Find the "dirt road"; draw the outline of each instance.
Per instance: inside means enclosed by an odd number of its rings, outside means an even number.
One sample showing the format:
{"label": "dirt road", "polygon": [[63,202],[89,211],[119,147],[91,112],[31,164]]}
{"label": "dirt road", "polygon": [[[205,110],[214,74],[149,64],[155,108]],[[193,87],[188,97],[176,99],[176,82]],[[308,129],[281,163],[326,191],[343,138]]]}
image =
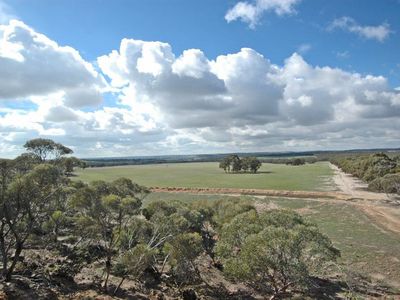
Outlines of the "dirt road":
{"label": "dirt road", "polygon": [[353,204],[363,212],[378,226],[385,230],[389,230],[393,232],[400,233],[400,207],[398,202],[394,199],[394,195],[390,195],[383,193],[376,193],[367,191],[367,184],[356,178],[340,170],[337,166],[330,164],[335,173],[333,178],[336,185],[340,192],[344,193],[359,201]]}
{"label": "dirt road", "polygon": [[181,193],[204,194],[214,194],[237,195],[243,195],[266,196],[280,197],[299,198],[307,198],[316,199],[314,198],[333,199],[346,200],[351,198],[347,194],[339,192],[335,192],[311,191],[295,191],[281,190],[259,189],[249,189],[227,188],[198,188],[176,187],[155,187],[151,188],[151,192],[160,192]]}
{"label": "dirt road", "polygon": [[368,200],[386,201],[390,200],[389,196],[384,193],[377,193],[368,191],[367,188],[368,185],[357,178],[351,175],[345,173],[340,170],[336,165],[330,164],[331,169],[334,171],[334,182],[339,190],[341,192],[345,194],[349,195],[353,198],[357,199]]}

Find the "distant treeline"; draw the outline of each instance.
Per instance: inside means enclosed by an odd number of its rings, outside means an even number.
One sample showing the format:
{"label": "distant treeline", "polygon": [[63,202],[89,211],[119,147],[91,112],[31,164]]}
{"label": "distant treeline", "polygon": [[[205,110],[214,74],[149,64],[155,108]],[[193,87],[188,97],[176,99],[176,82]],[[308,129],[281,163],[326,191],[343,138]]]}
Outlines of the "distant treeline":
{"label": "distant treeline", "polygon": [[[87,165],[87,167],[107,167],[112,166],[135,165],[153,164],[174,163],[208,162],[219,162],[229,155],[239,155],[234,153],[229,154],[210,154],[188,155],[155,156],[141,157],[131,157],[109,158],[93,158],[83,159]],[[256,157],[263,162],[267,162],[266,160],[274,161],[273,163],[280,163],[275,161],[276,160],[283,159],[285,164],[290,158],[303,157],[301,158],[307,157],[307,159],[314,157],[314,153],[304,152],[295,152],[291,153],[246,153],[240,154],[241,157]]]}
{"label": "distant treeline", "polygon": [[376,154],[364,155],[354,155],[348,156],[340,155],[332,156],[329,160],[340,168],[345,172],[349,173],[359,178],[368,183],[368,190],[379,192],[394,193],[400,194],[400,155],[398,154],[374,153]]}
{"label": "distant treeline", "polygon": [[310,164],[314,163],[318,161],[317,157],[313,156],[306,156],[308,157],[304,157],[286,158],[288,157],[282,158],[260,158],[260,161],[264,163],[280,164],[293,165],[303,165],[307,163],[311,163]]}
{"label": "distant treeline", "polygon": [[387,153],[391,156],[390,151],[397,153],[399,153],[400,149],[384,149],[380,150],[372,149],[364,150],[331,151],[323,151],[287,152],[278,152],[274,153],[268,152],[231,153],[217,154],[176,155],[147,156],[137,157],[124,157],[102,158],[90,158],[82,159],[87,165],[87,167],[107,167],[112,166],[135,165],[153,164],[172,163],[208,162],[221,162],[226,156],[233,155],[237,155],[241,157],[257,157],[262,163],[293,164],[294,160],[298,158],[304,159],[306,163],[313,163],[317,161],[329,161],[332,156],[353,156],[373,154],[381,151]]}

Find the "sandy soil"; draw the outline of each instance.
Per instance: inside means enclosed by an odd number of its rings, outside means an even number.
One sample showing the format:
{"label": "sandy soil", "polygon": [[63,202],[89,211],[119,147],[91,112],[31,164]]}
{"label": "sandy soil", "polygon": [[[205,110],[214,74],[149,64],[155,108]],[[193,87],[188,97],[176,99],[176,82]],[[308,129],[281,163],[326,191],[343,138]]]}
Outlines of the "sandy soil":
{"label": "sandy soil", "polygon": [[330,166],[334,171],[334,181],[340,191],[359,200],[354,204],[362,211],[377,225],[384,230],[389,230],[393,232],[400,233],[400,208],[397,201],[393,200],[395,195],[390,195],[383,193],[378,193],[367,191],[367,184],[351,175],[347,174],[340,170],[337,166],[330,164]]}
{"label": "sandy soil", "polygon": [[334,170],[335,173],[333,178],[336,185],[340,191],[357,199],[370,200],[390,200],[388,195],[384,193],[378,193],[367,191],[367,187],[368,185],[357,178],[351,175],[344,173],[336,166],[330,163],[330,167]]}

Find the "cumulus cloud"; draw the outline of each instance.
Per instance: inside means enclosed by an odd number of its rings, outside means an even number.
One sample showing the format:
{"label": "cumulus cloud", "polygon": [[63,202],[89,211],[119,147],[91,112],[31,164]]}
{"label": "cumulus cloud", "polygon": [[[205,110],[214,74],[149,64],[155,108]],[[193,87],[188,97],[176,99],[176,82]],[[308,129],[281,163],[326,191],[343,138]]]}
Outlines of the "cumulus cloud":
{"label": "cumulus cloud", "polygon": [[225,16],[226,21],[229,23],[236,20],[240,20],[243,22],[248,23],[250,28],[254,29],[259,22],[263,14],[267,12],[273,12],[279,16],[292,14],[296,12],[294,7],[302,0],[254,0],[253,2],[241,1],[236,4],[233,8],[229,9]]}
{"label": "cumulus cloud", "polygon": [[[353,131],[365,120],[387,120],[399,115],[398,94],[390,89],[386,78],[379,76],[363,75],[329,67],[315,67],[307,63],[300,54],[295,53],[286,60],[283,66],[274,65],[266,58],[252,49],[244,48],[237,53],[221,55],[212,60],[208,59],[200,49],[189,49],[176,57],[169,44],[129,40],[123,40],[119,51],[114,51],[108,55],[100,57],[98,61],[101,69],[109,78],[115,88],[120,87],[120,100],[134,109],[146,105],[152,108],[146,111],[173,133],[163,144],[180,148],[204,145],[211,147],[226,147],[226,149],[248,149],[259,150],[260,145],[308,146],[318,146],[317,139],[327,145],[337,146],[331,139],[339,143],[345,130],[350,131],[346,126],[354,126]],[[151,61],[151,68],[145,71],[138,65],[143,57]],[[373,123],[382,130],[375,129],[377,137],[386,131],[386,121],[381,124]]]}
{"label": "cumulus cloud", "polygon": [[[390,88],[387,79],[381,76],[364,75],[326,66],[318,67],[310,64],[298,53],[294,53],[279,66],[253,49],[244,48],[237,52],[218,56],[211,60],[199,49],[190,49],[175,54],[172,46],[165,42],[122,39],[119,49],[97,58],[98,70],[83,59],[75,49],[60,46],[22,23],[14,21],[1,27],[0,84],[0,144],[3,156],[22,152],[21,146],[25,140],[39,136],[52,138],[73,148],[81,156],[114,156],[151,154],[247,151],[327,149],[380,146],[385,147],[397,146],[400,135],[400,92]],[[25,104],[17,108],[11,104],[17,100]],[[105,103],[100,102],[105,91],[109,100]],[[12,67],[12,71],[4,66]]]}
{"label": "cumulus cloud", "polygon": [[75,49],[67,46],[60,46],[42,34],[38,33],[21,21],[11,20],[8,25],[0,25],[0,99],[20,99],[62,91],[67,94],[71,93],[68,101],[74,106],[80,106],[80,100],[85,106],[100,103],[98,91],[106,86],[102,77],[94,68],[91,64],[85,61]]}
{"label": "cumulus cloud", "polygon": [[382,42],[388,38],[391,32],[390,27],[388,23],[384,23],[380,25],[373,26],[367,25],[364,26],[359,24],[353,19],[347,16],[336,19],[329,25],[328,30],[341,29],[358,35],[364,38],[369,39],[373,39]]}

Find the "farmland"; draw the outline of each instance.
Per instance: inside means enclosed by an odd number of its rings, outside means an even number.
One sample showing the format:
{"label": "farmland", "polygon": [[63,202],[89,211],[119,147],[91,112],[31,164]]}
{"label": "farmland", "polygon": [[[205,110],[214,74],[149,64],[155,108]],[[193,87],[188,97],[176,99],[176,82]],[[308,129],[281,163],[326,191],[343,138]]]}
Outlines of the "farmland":
{"label": "farmland", "polygon": [[120,177],[126,177],[131,179],[136,183],[150,187],[197,187],[220,188],[243,188],[266,189],[295,190],[303,190],[307,191],[329,189],[333,187],[330,179],[333,173],[327,162],[320,162],[313,164],[308,164],[301,166],[289,166],[281,164],[264,164],[257,174],[227,174],[222,170],[218,168],[218,163],[214,162],[208,162],[206,163],[186,163],[164,164],[125,166],[97,168],[91,168],[76,171],[77,179],[87,182],[98,180],[112,181]]}
{"label": "farmland", "polygon": [[[340,269],[336,271],[341,274],[341,278],[349,277],[347,284],[351,285],[353,279],[364,280],[366,289],[378,290],[386,286],[399,287],[400,273],[400,243],[399,234],[390,230],[375,220],[363,210],[365,203],[361,201],[352,203],[334,200],[314,199],[305,199],[270,197],[248,197],[243,198],[252,200],[262,209],[280,208],[293,209],[317,225],[325,234],[331,238],[337,248],[341,250]],[[334,172],[326,161],[300,166],[288,166],[280,164],[268,164],[264,163],[258,174],[227,174],[218,168],[217,163],[188,163],[92,168],[77,172],[78,178],[84,181],[88,181],[100,179],[110,181],[120,176],[125,176],[141,184],[154,187],[225,188],[296,190],[310,191],[317,190],[338,190],[333,181]],[[144,205],[156,201],[168,201],[179,200],[184,202],[201,201],[213,201],[223,198],[230,199],[230,196],[183,193],[166,193],[161,192],[150,194],[145,201]],[[385,294],[390,294],[390,290],[386,290]]]}

